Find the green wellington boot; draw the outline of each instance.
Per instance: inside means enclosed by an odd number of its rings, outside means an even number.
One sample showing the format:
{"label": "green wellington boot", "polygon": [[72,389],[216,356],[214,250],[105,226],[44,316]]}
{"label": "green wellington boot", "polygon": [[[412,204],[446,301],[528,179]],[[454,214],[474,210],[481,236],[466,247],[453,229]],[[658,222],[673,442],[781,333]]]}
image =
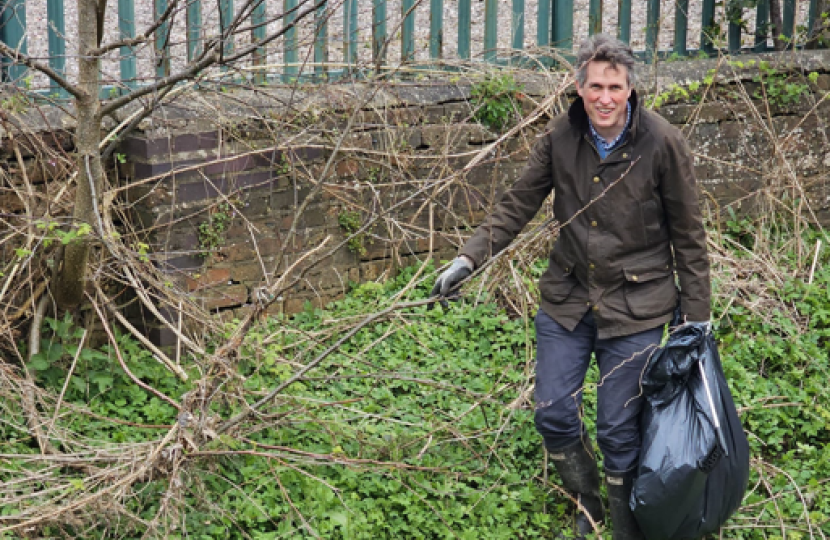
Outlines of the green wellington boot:
{"label": "green wellington boot", "polygon": [[600,494],[599,474],[595,458],[590,441],[585,440],[567,447],[548,452],[550,457],[561,479],[563,487],[578,501],[582,509],[578,508],[572,525],[570,533],[561,532],[556,538],[582,540],[595,529],[585,513],[586,511],[597,525],[603,522],[605,515]]}
{"label": "green wellington boot", "polygon": [[606,481],[613,540],[644,540],[644,536],[640,530],[629,504],[634,478],[634,471],[620,474],[606,471]]}

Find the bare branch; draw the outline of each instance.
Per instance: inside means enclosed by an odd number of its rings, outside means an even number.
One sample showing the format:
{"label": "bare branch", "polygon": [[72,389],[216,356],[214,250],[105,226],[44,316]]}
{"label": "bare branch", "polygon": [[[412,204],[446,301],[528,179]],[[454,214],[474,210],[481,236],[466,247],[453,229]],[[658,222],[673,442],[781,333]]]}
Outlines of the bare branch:
{"label": "bare branch", "polygon": [[27,55],[23,54],[0,41],[0,52],[15,61],[23,64],[46,75],[70,94],[79,99],[84,99],[88,96],[79,87],[70,83],[60,74],[47,65],[34,61]]}
{"label": "bare branch", "polygon": [[100,108],[99,115],[102,117],[111,114],[117,110],[143,96],[154,93],[182,81],[194,78],[203,70],[217,62],[219,58],[219,54],[214,50],[211,54],[207,54],[200,60],[192,64],[181,72],[159,80],[153,84],[135,89],[126,95],[108,102]]}
{"label": "bare branch", "polygon": [[140,387],[173,406],[179,411],[183,411],[181,405],[171,398],[137,378],[128,367],[123,357],[107,320],[94,298],[87,293],[85,293],[96,312],[111,343],[117,359],[123,370],[132,381]]}
{"label": "bare branch", "polygon": [[89,51],[89,56],[102,56],[109,52],[122,47],[129,47],[143,44],[152,39],[154,32],[165,23],[173,12],[178,6],[180,0],[173,0],[168,5],[164,12],[157,18],[153,22],[141,35],[112,42]]}

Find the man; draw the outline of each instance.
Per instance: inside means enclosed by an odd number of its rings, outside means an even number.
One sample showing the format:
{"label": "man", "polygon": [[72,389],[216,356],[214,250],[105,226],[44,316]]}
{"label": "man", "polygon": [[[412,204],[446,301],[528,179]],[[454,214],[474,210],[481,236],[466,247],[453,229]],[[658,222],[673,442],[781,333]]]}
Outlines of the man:
{"label": "man", "polygon": [[554,118],[535,144],[524,172],[462,249],[452,264],[438,279],[432,293],[447,296],[470,272],[507,246],[538,211],[546,197],[554,191],[554,213],[563,226],[550,257],[549,268],[540,280],[541,308],[536,316],[537,350],[535,389],[535,423],[563,484],[580,503],[571,534],[581,539],[605,518],[595,457],[581,418],[581,390],[592,352],[597,359],[602,381],[598,386],[597,437],[603,457],[614,540],[643,538],[628,504],[641,444],[639,417],[642,405],[638,381],[650,349],[658,344],[678,302],[677,275],[680,308],[687,321],[708,321],[710,316],[709,264],[691,153],[681,133],[658,115],[641,107],[634,90],[635,60],[628,45],[600,33],[582,43],[577,59],[576,86],[579,95],[567,113]]}

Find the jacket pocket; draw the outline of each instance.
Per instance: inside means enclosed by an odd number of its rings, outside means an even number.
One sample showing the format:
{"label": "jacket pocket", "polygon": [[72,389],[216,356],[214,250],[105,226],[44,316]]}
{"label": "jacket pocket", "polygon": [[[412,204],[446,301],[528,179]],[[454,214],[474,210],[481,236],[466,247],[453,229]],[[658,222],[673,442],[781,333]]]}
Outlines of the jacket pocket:
{"label": "jacket pocket", "polygon": [[624,293],[627,306],[632,316],[636,319],[649,319],[670,313],[675,307],[677,303],[677,293],[671,268],[667,266],[660,268],[642,269],[624,269],[625,276]]}
{"label": "jacket pocket", "polygon": [[573,274],[574,269],[573,264],[566,261],[562,257],[557,254],[552,254],[550,260],[548,269],[540,280],[540,293],[543,298],[549,302],[554,303],[560,303],[568,298],[578,282]]}

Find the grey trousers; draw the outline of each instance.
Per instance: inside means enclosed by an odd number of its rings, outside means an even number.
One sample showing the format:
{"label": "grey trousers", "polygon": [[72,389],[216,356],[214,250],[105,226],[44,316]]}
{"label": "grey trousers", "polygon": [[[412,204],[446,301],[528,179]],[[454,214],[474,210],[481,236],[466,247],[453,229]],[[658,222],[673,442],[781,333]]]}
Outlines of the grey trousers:
{"label": "grey trousers", "polygon": [[582,418],[582,389],[592,353],[596,356],[600,373],[600,383],[597,389],[597,441],[604,458],[604,467],[607,472],[622,473],[630,470],[637,465],[641,445],[640,416],[642,401],[640,394],[640,376],[649,355],[662,339],[663,326],[637,334],[607,339],[599,339],[592,311],[588,311],[573,332],[569,332],[540,309],[535,320],[537,339],[537,354],[535,388],[535,424],[548,450],[552,452],[571,445],[585,436],[585,427]]}

